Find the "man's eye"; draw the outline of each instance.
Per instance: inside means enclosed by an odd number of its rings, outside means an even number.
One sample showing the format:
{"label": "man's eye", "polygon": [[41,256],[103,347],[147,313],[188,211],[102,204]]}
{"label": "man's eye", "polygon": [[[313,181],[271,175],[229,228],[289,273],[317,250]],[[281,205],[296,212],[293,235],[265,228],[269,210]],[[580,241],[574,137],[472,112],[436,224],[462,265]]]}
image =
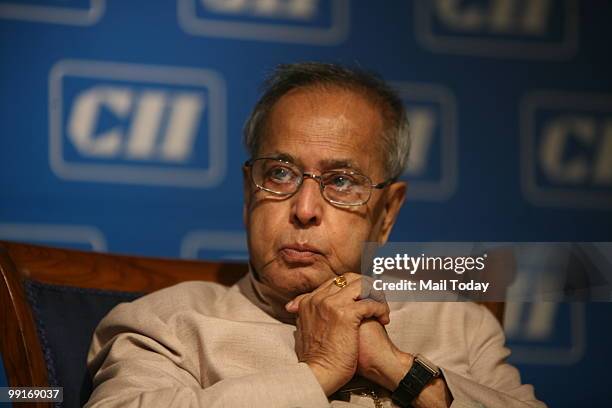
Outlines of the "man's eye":
{"label": "man's eye", "polygon": [[346,175],[336,175],[331,178],[328,182],[330,186],[339,191],[343,191],[351,189],[355,184],[353,179]]}
{"label": "man's eye", "polygon": [[275,167],[267,170],[267,178],[272,181],[277,182],[288,182],[292,180],[293,176],[293,172],[285,167]]}

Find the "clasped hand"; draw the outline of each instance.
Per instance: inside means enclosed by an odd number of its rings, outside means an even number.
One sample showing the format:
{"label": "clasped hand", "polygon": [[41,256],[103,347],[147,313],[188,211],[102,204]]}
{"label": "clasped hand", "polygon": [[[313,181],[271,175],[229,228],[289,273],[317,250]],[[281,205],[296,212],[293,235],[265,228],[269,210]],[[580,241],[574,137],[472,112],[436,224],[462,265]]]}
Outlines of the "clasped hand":
{"label": "clasped hand", "polygon": [[363,299],[366,278],[358,274],[346,273],[347,286],[341,288],[335,285],[333,280],[325,282],[313,292],[300,295],[286,305],[288,312],[297,313],[296,327],[296,352],[300,361],[307,363],[328,396],[348,382],[356,373],[390,390],[395,388],[411,363],[412,356],[397,349],[390,340],[384,327],[390,322],[388,305],[381,293]]}

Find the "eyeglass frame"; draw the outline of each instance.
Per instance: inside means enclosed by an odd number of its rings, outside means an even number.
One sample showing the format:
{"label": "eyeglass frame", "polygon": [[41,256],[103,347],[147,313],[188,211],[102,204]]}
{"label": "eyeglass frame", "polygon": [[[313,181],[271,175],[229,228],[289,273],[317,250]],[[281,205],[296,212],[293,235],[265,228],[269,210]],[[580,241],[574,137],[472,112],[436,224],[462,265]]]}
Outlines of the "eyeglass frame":
{"label": "eyeglass frame", "polygon": [[[328,202],[334,205],[341,206],[348,206],[353,207],[367,204],[371,197],[373,189],[382,189],[396,182],[398,178],[397,176],[388,179],[380,183],[374,184],[369,177],[357,171],[335,170],[330,170],[323,172],[318,175],[310,172],[305,172],[296,163],[275,157],[259,157],[246,160],[244,166],[250,169],[250,177],[251,181],[257,188],[279,196],[291,197],[297,193],[303,184],[305,178],[310,178],[316,181],[319,185],[322,197]],[[280,193],[259,185],[254,179],[252,169],[254,162],[260,160],[273,160],[296,167],[301,173],[297,187],[293,193]],[[324,194],[325,186],[322,180],[324,174],[335,172],[342,174],[355,174],[363,177],[369,181],[368,187],[368,196],[366,200],[360,203],[350,204],[335,201],[329,198]]]}

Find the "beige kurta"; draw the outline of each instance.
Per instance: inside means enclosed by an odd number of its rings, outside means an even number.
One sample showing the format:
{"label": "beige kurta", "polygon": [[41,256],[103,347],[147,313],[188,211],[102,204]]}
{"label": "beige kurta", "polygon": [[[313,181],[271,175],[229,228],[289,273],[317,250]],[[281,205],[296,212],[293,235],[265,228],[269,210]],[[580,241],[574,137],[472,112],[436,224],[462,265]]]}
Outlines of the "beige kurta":
{"label": "beige kurta", "polygon": [[[94,376],[95,389],[86,407],[328,407],[330,403],[307,364],[298,362],[294,347],[295,324],[279,303],[271,300],[269,289],[249,274],[237,284],[229,288],[210,282],[187,282],[157,292],[129,303],[119,305],[100,323],[94,335],[88,358],[89,369]],[[518,370],[504,361],[510,352],[504,345],[504,333],[494,317],[485,307],[470,303],[391,302],[391,323],[385,327],[394,344],[403,351],[422,354],[440,367],[454,399],[451,408],[472,407],[546,407],[535,397],[532,385],[521,384]],[[350,397],[350,402],[331,400],[331,407],[375,406],[371,398],[355,394]],[[393,406],[387,395],[381,399],[385,407]],[[385,392],[377,387],[377,392],[381,395]]]}

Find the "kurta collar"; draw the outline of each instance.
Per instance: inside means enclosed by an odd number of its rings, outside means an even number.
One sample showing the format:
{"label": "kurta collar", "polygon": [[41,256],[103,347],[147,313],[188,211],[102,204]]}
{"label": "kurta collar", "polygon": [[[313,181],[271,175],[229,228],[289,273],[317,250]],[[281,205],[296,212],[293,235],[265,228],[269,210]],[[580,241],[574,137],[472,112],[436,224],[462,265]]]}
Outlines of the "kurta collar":
{"label": "kurta collar", "polygon": [[287,324],[296,325],[296,315],[286,311],[285,304],[291,300],[281,295],[259,280],[256,272],[249,263],[249,273],[239,281],[238,284],[241,293],[260,309],[275,319]]}

